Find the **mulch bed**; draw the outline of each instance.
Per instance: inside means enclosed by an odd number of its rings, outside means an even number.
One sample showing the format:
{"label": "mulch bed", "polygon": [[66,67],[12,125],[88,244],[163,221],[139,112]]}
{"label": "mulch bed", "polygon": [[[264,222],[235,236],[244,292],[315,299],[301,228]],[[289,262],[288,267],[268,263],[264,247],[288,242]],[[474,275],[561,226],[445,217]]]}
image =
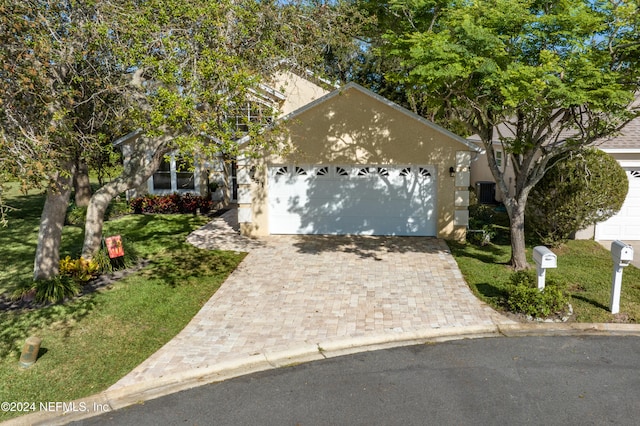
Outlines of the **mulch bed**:
{"label": "mulch bed", "polygon": [[[57,303],[58,304],[77,299],[86,295],[109,287],[119,280],[139,271],[149,264],[149,260],[143,260],[131,268],[119,270],[109,274],[104,274],[94,279],[87,282],[82,288],[80,293],[76,296],[72,298],[68,298],[62,301]],[[37,302],[31,298],[12,299],[9,294],[2,294],[0,297],[0,311],[18,311],[20,310],[27,311],[39,309],[55,304],[50,302]]]}

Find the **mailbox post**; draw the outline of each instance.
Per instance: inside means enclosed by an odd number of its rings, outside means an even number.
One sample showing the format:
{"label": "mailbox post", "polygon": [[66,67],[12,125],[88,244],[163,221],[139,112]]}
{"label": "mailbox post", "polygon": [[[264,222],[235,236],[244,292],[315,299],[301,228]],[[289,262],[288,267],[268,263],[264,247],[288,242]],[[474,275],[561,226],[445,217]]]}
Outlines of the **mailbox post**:
{"label": "mailbox post", "polygon": [[623,268],[629,265],[633,258],[633,247],[621,241],[617,240],[612,242],[611,247],[611,254],[613,261],[613,267],[612,286],[610,304],[611,313],[615,314],[619,313],[619,307],[621,291],[621,285],[623,272]]}
{"label": "mailbox post", "polygon": [[535,246],[533,252],[533,257],[535,262],[537,266],[537,276],[538,278],[537,283],[539,291],[543,291],[545,287],[545,277],[547,268],[557,268],[557,256],[550,250],[544,246]]}

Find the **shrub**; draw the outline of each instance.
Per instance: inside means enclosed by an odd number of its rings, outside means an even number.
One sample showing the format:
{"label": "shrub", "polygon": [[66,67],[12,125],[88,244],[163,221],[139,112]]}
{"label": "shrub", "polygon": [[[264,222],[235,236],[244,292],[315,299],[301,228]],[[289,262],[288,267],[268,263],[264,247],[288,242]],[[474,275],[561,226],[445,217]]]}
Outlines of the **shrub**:
{"label": "shrub", "polygon": [[35,282],[35,300],[39,302],[46,302],[57,303],[67,298],[76,296],[81,291],[81,285],[69,276],[60,275],[50,280],[44,280]]}
{"label": "shrub", "polygon": [[80,207],[74,204],[68,209],[65,221],[66,224],[70,225],[83,226],[86,220],[87,207]]}
{"label": "shrub", "polygon": [[139,254],[132,243],[127,239],[123,237],[122,242],[124,250],[124,256],[115,259],[111,259],[106,248],[102,247],[94,257],[92,261],[96,263],[101,273],[111,273],[117,270],[129,268],[135,266],[139,260]]}
{"label": "shrub", "polygon": [[566,311],[568,306],[569,301],[564,289],[562,286],[551,280],[547,280],[544,291],[537,290],[537,279],[532,271],[519,271],[514,273],[510,277],[510,284],[507,290],[507,305],[510,311],[517,313],[521,313],[535,317],[546,317],[552,314]]}
{"label": "shrub", "polygon": [[174,193],[169,195],[159,196],[149,194],[142,197],[138,197],[130,201],[130,205],[133,212],[137,214],[146,213],[166,214],[177,213],[196,213],[198,210],[204,214],[208,213],[212,207],[212,202],[206,198],[201,196],[197,196],[189,193],[183,195],[178,193]]}
{"label": "shrub", "polygon": [[125,201],[116,200],[109,205],[105,213],[105,220],[111,220],[131,213],[131,208],[130,204]]}
{"label": "shrub", "polygon": [[527,205],[527,219],[529,227],[537,234],[543,244],[555,246],[565,243],[574,233],[591,225],[611,217],[620,209],[628,191],[628,180],[625,172],[611,156],[597,149],[592,148],[575,153],[569,157],[555,162],[530,193]]}
{"label": "shrub", "polygon": [[475,204],[470,206],[469,207],[469,232],[467,232],[467,240],[473,244],[484,246],[490,243],[491,239],[496,236],[496,232],[494,224],[496,213],[493,206],[481,204]]}
{"label": "shrub", "polygon": [[85,283],[98,275],[100,271],[99,264],[93,260],[89,261],[81,257],[77,259],[72,259],[69,255],[60,261],[59,268],[59,274],[70,278],[79,283]]}

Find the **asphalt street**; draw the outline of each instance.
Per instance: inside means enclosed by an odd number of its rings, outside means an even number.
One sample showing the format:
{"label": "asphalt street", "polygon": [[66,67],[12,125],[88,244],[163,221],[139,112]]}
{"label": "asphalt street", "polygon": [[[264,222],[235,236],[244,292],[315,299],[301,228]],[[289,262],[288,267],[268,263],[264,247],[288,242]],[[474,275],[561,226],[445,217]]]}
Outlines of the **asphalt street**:
{"label": "asphalt street", "polygon": [[509,337],[472,339],[397,348],[328,359],[254,374],[173,394],[72,424],[85,425],[416,425],[487,425],[491,424],[546,425],[636,425],[640,416],[640,337],[575,336],[571,337]]}

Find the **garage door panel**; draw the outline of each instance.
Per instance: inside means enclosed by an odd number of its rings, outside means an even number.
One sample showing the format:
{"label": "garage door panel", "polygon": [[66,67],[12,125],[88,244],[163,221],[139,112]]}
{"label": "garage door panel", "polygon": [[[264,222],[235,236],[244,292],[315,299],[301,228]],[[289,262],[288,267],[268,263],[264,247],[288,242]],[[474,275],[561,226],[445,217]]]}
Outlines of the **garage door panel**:
{"label": "garage door panel", "polygon": [[[274,167],[269,169],[269,214],[270,232],[274,234],[352,234],[375,235],[435,235],[435,171],[424,166],[420,175],[418,167],[408,173],[408,168],[337,166],[301,167],[289,166],[284,174],[281,167]],[[306,175],[295,175],[301,169],[305,170]]]}
{"label": "garage door panel", "polygon": [[640,240],[640,170],[635,169],[627,170],[627,176],[629,180],[629,191],[621,209],[618,213],[606,221],[597,224],[595,236],[597,240]]}

